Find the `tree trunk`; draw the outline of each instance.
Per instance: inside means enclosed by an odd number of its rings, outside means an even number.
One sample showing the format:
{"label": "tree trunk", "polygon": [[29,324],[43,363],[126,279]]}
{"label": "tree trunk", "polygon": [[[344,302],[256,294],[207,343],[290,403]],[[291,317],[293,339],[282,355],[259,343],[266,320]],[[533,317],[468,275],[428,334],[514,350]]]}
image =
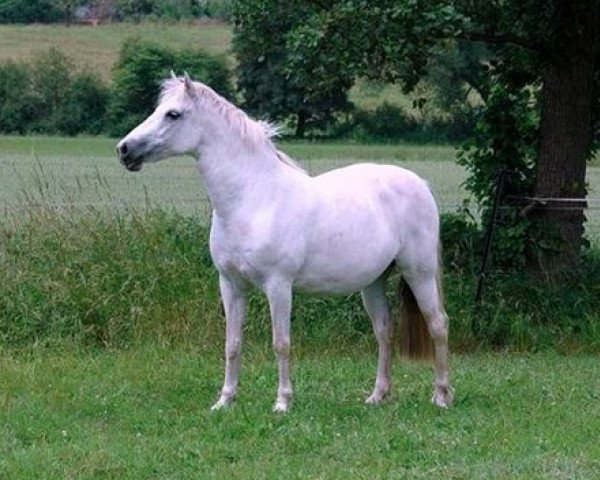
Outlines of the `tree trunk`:
{"label": "tree trunk", "polygon": [[[539,198],[582,199],[586,196],[585,178],[586,174],[586,163],[592,136],[592,111],[594,99],[594,79],[598,49],[595,41],[597,25],[593,19],[598,17],[598,7],[591,6],[587,19],[583,22],[577,11],[573,12],[576,2],[562,1],[557,12],[561,26],[557,31],[565,34],[563,48],[554,51],[555,56],[548,62],[543,80],[541,114],[539,156],[537,165],[534,195]],[[584,223],[585,217],[583,209],[586,203],[550,201],[547,205],[536,210],[532,217],[540,222],[541,234],[549,248],[534,248],[537,254],[529,258],[532,270],[548,273],[556,270],[571,269],[578,264],[583,243]],[[575,21],[580,29],[578,36],[570,32],[565,32]],[[540,242],[537,234],[533,241]]]}
{"label": "tree trunk", "polygon": [[306,113],[301,111],[297,115],[297,121],[295,135],[296,138],[300,139],[304,137],[306,125]]}

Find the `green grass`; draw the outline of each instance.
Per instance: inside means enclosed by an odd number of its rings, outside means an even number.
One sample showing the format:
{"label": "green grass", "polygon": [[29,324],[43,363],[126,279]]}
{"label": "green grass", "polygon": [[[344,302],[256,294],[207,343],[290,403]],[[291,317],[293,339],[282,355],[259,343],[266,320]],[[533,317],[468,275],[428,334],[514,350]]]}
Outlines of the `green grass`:
{"label": "green grass", "polygon": [[70,57],[78,68],[95,72],[105,80],[109,80],[123,42],[128,38],[135,37],[159,42],[164,45],[175,48],[193,48],[204,49],[211,53],[228,54],[231,40],[231,29],[228,25],[183,23],[167,24],[145,22],[143,23],[119,23],[102,25],[95,27],[84,26],[46,25],[0,25],[0,60],[29,61],[33,56],[41,54],[51,47],[58,48]]}
{"label": "green grass", "polygon": [[[144,207],[148,203],[166,208],[174,208],[179,212],[207,215],[209,211],[206,194],[192,158],[173,159],[147,166],[138,175],[129,173],[120,165],[114,152],[117,140],[102,138],[64,138],[37,136],[26,137],[0,136],[0,208],[17,208],[20,203],[41,202],[59,204],[90,204],[106,209],[134,207]],[[464,171],[453,162],[454,150],[452,146],[384,145],[365,145],[336,142],[331,143],[281,142],[280,146],[313,174],[359,161],[392,162],[416,171],[428,180],[444,209],[457,207],[465,195],[460,183],[464,180]]]}
{"label": "green grass", "polygon": [[147,346],[125,351],[102,351],[94,353],[32,351],[27,354],[0,353],[0,477],[25,479],[234,478],[515,478],[597,478],[600,474],[600,447],[596,439],[600,426],[600,380],[593,372],[598,358],[584,356],[479,354],[454,357],[452,364],[457,398],[455,407],[444,412],[429,404],[432,374],[428,366],[396,364],[393,375],[395,384],[391,400],[376,408],[362,404],[373,383],[375,352],[364,346],[346,351],[323,352],[303,351],[295,353],[293,374],[296,396],[292,412],[283,417],[270,413],[276,389],[276,368],[271,354],[252,347],[245,350],[240,396],[229,412],[209,413],[221,383],[222,361],[214,346],[196,346],[165,347]]}
{"label": "green grass", "polygon": [[[145,167],[139,175],[128,173],[119,165],[114,150],[117,140],[100,137],[86,137],[66,138],[39,136],[0,136],[0,214],[6,213],[25,200],[23,192],[41,192],[48,202],[62,204],[86,203],[109,209],[116,208],[145,207],[147,203],[166,208],[174,208],[179,212],[205,215],[209,213],[206,194],[192,160],[187,158],[169,160]],[[455,150],[452,145],[373,144],[369,145],[346,142],[304,142],[284,141],[279,143],[280,148],[296,159],[313,175],[330,169],[361,161],[371,161],[397,164],[415,171],[428,181],[443,211],[455,210],[467,196],[462,184],[466,176],[465,171],[454,162]],[[589,197],[600,197],[600,160],[589,164],[587,176]],[[600,236],[600,213],[597,202],[591,202],[593,209],[588,212],[588,230],[591,236]]]}
{"label": "green grass", "polygon": [[[207,250],[206,209],[191,217],[188,208],[204,198],[192,160],[166,160],[135,175],[125,172],[113,154],[114,140],[95,138],[0,137],[0,193],[7,224],[0,224],[0,479],[143,478],[593,478],[600,476],[600,448],[596,439],[600,424],[600,381],[594,373],[598,356],[572,354],[578,351],[598,352],[598,284],[592,270],[578,285],[538,290],[515,279],[511,291],[488,291],[490,306],[484,327],[493,345],[510,348],[502,353],[478,353],[479,341],[469,330],[473,311],[473,278],[448,271],[445,280],[446,304],[451,321],[452,373],[458,399],[454,408],[443,412],[430,405],[432,368],[417,364],[395,365],[393,398],[377,409],[362,404],[374,381],[376,357],[372,332],[357,295],[331,298],[297,296],[292,320],[295,402],[291,413],[283,417],[271,413],[277,381],[265,300],[254,293],[250,299],[239,400],[230,411],[210,414],[222,379],[223,324],[215,271]],[[460,177],[452,161],[452,147],[287,143],[281,146],[315,172],[357,160],[391,161],[421,170],[439,197],[458,199]]]}

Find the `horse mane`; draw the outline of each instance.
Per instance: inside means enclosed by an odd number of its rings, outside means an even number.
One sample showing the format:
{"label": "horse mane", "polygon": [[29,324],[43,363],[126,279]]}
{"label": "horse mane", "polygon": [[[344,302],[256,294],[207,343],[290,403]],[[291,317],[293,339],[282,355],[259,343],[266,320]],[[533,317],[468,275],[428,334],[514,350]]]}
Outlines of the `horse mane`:
{"label": "horse mane", "polygon": [[[195,91],[195,99],[201,106],[210,108],[224,118],[232,129],[238,133],[251,145],[259,145],[265,142],[272,143],[272,139],[278,136],[280,132],[278,126],[269,122],[253,120],[243,111],[221,96],[208,86],[199,82],[193,82],[192,85]],[[174,95],[182,88],[184,88],[184,82],[178,78],[169,78],[163,82],[158,101],[159,105]]]}
{"label": "horse mane", "polygon": [[[266,145],[273,150],[277,159],[288,166],[304,172],[306,171],[287,155],[277,149],[271,140],[280,135],[280,127],[268,121],[251,119],[247,114],[206,85],[199,82],[192,82],[195,100],[203,107],[207,107],[216,112],[226,120],[229,126],[252,146]],[[163,81],[158,104],[165,102],[184,87],[184,80],[180,78],[170,78]]]}

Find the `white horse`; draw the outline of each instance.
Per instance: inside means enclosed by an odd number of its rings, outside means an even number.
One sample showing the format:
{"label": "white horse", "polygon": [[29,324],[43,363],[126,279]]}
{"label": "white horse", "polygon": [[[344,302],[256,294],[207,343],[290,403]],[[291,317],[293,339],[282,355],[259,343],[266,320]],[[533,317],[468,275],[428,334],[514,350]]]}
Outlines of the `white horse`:
{"label": "white horse", "polygon": [[448,376],[447,317],[443,308],[440,281],[439,217],[436,204],[426,183],[414,173],[396,166],[368,164],[358,164],[311,177],[275,147],[271,139],[277,132],[270,124],[253,120],[207,86],[190,80],[187,74],[181,78],[173,77],[164,82],[157,109],[116,145],[122,165],[131,171],[139,171],[144,163],[184,154],[195,156],[198,169],[206,185],[213,208],[210,247],[212,258],[218,270],[220,289],[226,317],[225,375],[220,397],[212,409],[230,406],[236,395],[238,380],[247,288],[252,283],[267,295],[271,314],[273,346],[278,360],[279,382],[274,411],[286,412],[293,398],[289,370],[290,346],[290,317],[293,289],[323,293],[361,292],[365,309],[371,318],[379,349],[375,387],[365,402],[376,405],[389,394],[391,386],[390,370],[393,325],[385,293],[386,277],[393,262],[399,267],[403,285],[403,343],[408,349],[408,356],[423,357],[435,342],[435,377],[433,403],[441,407],[448,407],[454,399]]}

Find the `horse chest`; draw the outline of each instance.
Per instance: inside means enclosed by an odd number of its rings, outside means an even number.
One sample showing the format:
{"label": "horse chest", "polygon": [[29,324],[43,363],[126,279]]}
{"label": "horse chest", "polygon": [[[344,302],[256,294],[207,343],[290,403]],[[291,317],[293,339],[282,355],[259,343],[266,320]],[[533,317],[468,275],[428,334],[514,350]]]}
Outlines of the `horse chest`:
{"label": "horse chest", "polygon": [[284,274],[293,268],[294,263],[287,252],[281,249],[281,246],[268,235],[265,237],[265,231],[254,228],[250,225],[236,226],[232,228],[224,228],[213,224],[210,246],[213,260],[220,271],[229,273],[242,278],[259,287],[264,283],[266,279],[275,274]]}

